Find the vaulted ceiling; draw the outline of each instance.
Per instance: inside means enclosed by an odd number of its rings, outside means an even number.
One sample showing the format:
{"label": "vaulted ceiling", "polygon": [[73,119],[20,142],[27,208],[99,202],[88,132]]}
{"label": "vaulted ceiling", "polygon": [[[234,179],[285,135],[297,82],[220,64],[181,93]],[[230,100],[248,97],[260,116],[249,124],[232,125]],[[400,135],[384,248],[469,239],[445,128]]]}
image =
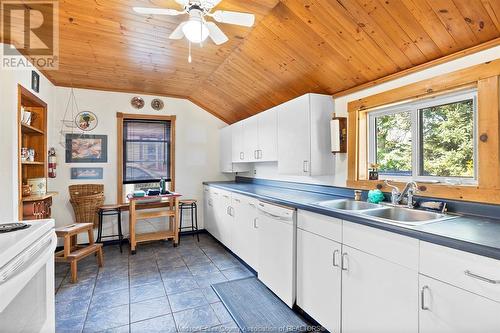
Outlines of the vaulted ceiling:
{"label": "vaulted ceiling", "polygon": [[185,17],[145,16],[133,13],[132,6],[155,6],[179,8],[174,0],[60,0],[60,70],[44,72],[57,85],[136,92],[185,97],[229,123],[242,119],[307,92],[333,94],[500,37],[500,0],[243,0],[223,0],[216,8],[256,13],[256,26],[249,28],[220,24],[230,41],[218,47],[208,41],[202,48],[193,47],[193,64],[187,62],[188,47],[186,40],[172,41],[167,37]]}

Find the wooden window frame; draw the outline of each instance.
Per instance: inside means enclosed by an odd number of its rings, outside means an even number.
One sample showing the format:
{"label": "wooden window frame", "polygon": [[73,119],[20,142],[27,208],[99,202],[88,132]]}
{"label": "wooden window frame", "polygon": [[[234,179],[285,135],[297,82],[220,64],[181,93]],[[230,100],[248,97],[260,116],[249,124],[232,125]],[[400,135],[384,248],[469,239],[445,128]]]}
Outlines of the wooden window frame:
{"label": "wooden window frame", "polygon": [[[479,138],[488,137],[486,141],[478,139],[477,170],[478,185],[457,185],[421,183],[421,196],[478,202],[500,203],[500,96],[499,86],[500,63],[499,59],[422,81],[349,102],[348,107],[348,168],[347,187],[366,189],[379,188],[384,191],[391,191],[381,180],[368,180],[368,113],[375,109],[392,104],[423,99],[468,88],[476,88],[478,97],[477,116],[477,131]],[[405,183],[395,182],[399,187],[403,187]]]}
{"label": "wooden window frame", "polygon": [[116,116],[117,118],[117,201],[120,205],[124,203],[123,185],[123,126],[124,120],[154,120],[171,121],[170,138],[171,141],[170,158],[171,191],[175,191],[175,129],[176,116],[171,115],[167,116],[161,115],[154,115],[132,114],[117,112]]}

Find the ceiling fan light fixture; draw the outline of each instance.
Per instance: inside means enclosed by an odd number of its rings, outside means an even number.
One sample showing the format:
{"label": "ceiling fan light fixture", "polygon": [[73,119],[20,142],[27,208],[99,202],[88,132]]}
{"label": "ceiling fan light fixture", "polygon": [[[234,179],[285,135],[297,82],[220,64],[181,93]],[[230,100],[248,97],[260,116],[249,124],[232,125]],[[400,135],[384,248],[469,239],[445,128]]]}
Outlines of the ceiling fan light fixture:
{"label": "ceiling fan light fixture", "polygon": [[195,43],[201,43],[207,39],[209,35],[209,31],[204,22],[202,12],[196,9],[190,11],[190,17],[188,21],[183,25],[182,30],[185,36],[190,42]]}

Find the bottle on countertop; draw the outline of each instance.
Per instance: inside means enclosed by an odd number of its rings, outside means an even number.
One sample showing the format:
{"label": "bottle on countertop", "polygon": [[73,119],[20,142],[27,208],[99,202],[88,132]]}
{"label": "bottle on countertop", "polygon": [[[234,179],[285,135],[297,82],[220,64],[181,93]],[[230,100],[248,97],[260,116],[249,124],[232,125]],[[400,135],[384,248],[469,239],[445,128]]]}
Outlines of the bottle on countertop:
{"label": "bottle on countertop", "polygon": [[160,192],[162,195],[167,194],[166,183],[166,181],[164,177],[162,177],[160,181]]}

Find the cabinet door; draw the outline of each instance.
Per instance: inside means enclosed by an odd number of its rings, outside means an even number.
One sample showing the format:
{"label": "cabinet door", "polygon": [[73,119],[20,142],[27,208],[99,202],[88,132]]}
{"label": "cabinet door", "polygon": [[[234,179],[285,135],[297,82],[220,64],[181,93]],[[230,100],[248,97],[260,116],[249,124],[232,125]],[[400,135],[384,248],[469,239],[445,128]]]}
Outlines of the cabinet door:
{"label": "cabinet door", "polygon": [[257,115],[258,119],[258,148],[257,157],[258,161],[277,161],[278,144],[277,143],[277,108],[273,108]]}
{"label": "cabinet door", "polygon": [[309,175],[310,171],[310,150],[311,152],[310,143],[310,118],[309,95],[305,95],[278,106],[278,171],[280,174],[301,175]]}
{"label": "cabinet door", "polygon": [[331,332],[340,332],[341,316],[341,270],[340,266],[341,248],[341,244],[303,230],[298,229],[297,234],[297,305],[324,327]]}
{"label": "cabinet door", "polygon": [[219,190],[217,189],[210,188],[211,209],[212,213],[211,217],[209,218],[210,226],[211,230],[208,231],[217,239],[221,241],[220,229],[221,221],[223,217],[223,211],[224,209],[222,205],[221,195]]}
{"label": "cabinet door", "polygon": [[400,333],[409,332],[414,333],[418,332],[418,272],[355,249],[343,245],[342,280],[342,332],[347,333],[356,332],[367,332]]}
{"label": "cabinet door", "polygon": [[212,216],[213,212],[213,206],[212,199],[210,193],[210,189],[208,186],[204,186],[204,190],[203,195],[204,195],[203,202],[203,223],[204,227],[208,232],[212,234],[213,224]]}
{"label": "cabinet door", "polygon": [[220,240],[224,245],[230,249],[232,249],[231,237],[231,233],[233,221],[231,203],[231,193],[226,191],[222,191],[220,201],[221,213],[220,211],[221,216],[220,220],[218,224],[218,228],[220,236]]}
{"label": "cabinet door", "polygon": [[453,286],[425,276],[419,275],[421,299],[420,300],[420,333],[475,333],[500,332],[500,304],[494,301]]}
{"label": "cabinet door", "polygon": [[245,161],[244,144],[243,122],[239,122],[234,124],[230,126],[232,134],[232,161],[236,163]]}
{"label": "cabinet door", "polygon": [[255,270],[258,271],[257,263],[258,261],[258,249],[257,212],[256,206],[257,200],[244,196],[237,196],[233,194],[232,200],[232,204],[234,211],[234,216],[232,237],[233,251],[250,266]]}
{"label": "cabinet door", "polygon": [[248,118],[243,121],[243,133],[244,155],[244,162],[252,162],[257,160],[258,143],[259,141],[258,134],[259,136],[258,125],[259,125],[257,116],[252,117]]}

